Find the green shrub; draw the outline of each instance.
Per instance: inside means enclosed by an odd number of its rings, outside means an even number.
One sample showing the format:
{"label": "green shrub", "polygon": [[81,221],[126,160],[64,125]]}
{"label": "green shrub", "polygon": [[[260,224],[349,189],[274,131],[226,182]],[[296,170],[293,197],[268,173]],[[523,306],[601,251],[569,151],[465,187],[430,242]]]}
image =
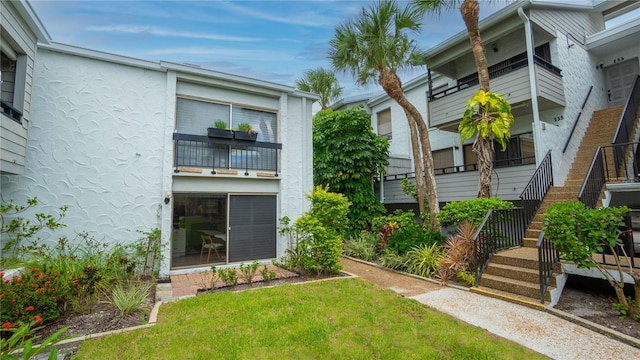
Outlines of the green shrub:
{"label": "green shrub", "polygon": [[217,272],[220,279],[225,285],[226,286],[234,286],[238,284],[238,276],[237,272],[235,268],[227,268],[225,269],[221,269]]}
{"label": "green shrub", "polygon": [[[15,324],[19,323],[26,324],[31,322],[35,319],[46,323],[57,319],[60,315],[61,306],[70,294],[70,289],[68,285],[61,281],[58,273],[43,271],[39,268],[30,268],[24,272],[0,283],[0,323],[6,323]],[[5,273],[0,272],[0,279]]]}
{"label": "green shrub", "polygon": [[514,207],[512,203],[508,201],[504,201],[498,198],[477,198],[473,199],[460,201],[454,201],[447,204],[441,209],[437,216],[441,226],[457,226],[464,221],[468,221],[473,225],[477,227],[481,224],[489,210],[494,209],[510,209]]}
{"label": "green shrub", "polygon": [[424,244],[429,245],[441,245],[446,238],[439,232],[430,230],[423,230],[421,225],[415,223],[399,229],[394,232],[392,236],[389,237],[387,245],[389,249],[394,250],[399,254],[405,254],[413,248]]}
{"label": "green shrub", "polygon": [[259,265],[260,265],[258,261],[254,261],[250,264],[246,264],[242,263],[240,265],[241,276],[245,283],[250,285],[253,283],[253,279],[256,274],[258,270]]}
{"label": "green shrub", "polygon": [[353,237],[349,239],[344,241],[343,248],[343,254],[349,256],[355,257],[366,261],[370,261],[375,259],[376,253],[376,247],[378,243],[378,236],[374,234],[368,233],[364,233],[357,237]]}
{"label": "green shrub", "polygon": [[144,303],[149,294],[150,290],[149,287],[141,284],[132,284],[128,286],[118,283],[112,290],[110,303],[114,305],[118,309],[121,316],[128,315],[140,310],[144,309]]}
{"label": "green shrub", "polygon": [[264,266],[260,269],[260,273],[263,279],[264,280],[262,281],[269,282],[275,279],[277,275],[275,271],[268,268],[267,265],[262,265]]}
{"label": "green shrub", "polygon": [[293,244],[294,248],[288,250],[282,262],[289,269],[295,268],[299,271],[316,274],[327,273],[337,273],[341,268],[340,261],[342,250],[342,235],[347,230],[349,222],[347,216],[351,204],[343,195],[330,192],[324,187],[316,186],[311,194],[307,194],[307,198],[311,200],[311,209],[296,220],[294,226],[289,226],[288,218],[281,219],[280,234],[289,234],[290,238],[294,238]]}
{"label": "green shrub", "polygon": [[[58,352],[54,345],[69,337],[61,337],[62,334],[67,331],[69,327],[65,327],[58,330],[43,340],[35,333],[41,327],[33,328],[40,322],[29,322],[16,327],[10,327],[5,323],[0,331],[0,359],[19,359],[14,352],[21,351],[20,359],[26,360],[34,358],[38,354],[49,352],[47,359],[58,359]],[[36,339],[39,345],[33,346]],[[11,336],[5,336],[5,333],[11,333]]]}
{"label": "green shrub", "polygon": [[408,261],[407,262],[407,272],[427,278],[431,277],[439,270],[440,262],[444,255],[439,246],[435,244],[422,244],[411,249],[407,254]]}
{"label": "green shrub", "polygon": [[407,256],[400,255],[390,250],[386,250],[380,255],[379,259],[382,266],[392,269],[402,271],[406,271],[408,262]]}
{"label": "green shrub", "polygon": [[380,230],[384,224],[395,224],[399,230],[400,229],[412,225],[416,223],[415,219],[416,219],[415,213],[411,210],[405,211],[397,209],[391,214],[377,217],[372,220],[372,229],[376,231]]}

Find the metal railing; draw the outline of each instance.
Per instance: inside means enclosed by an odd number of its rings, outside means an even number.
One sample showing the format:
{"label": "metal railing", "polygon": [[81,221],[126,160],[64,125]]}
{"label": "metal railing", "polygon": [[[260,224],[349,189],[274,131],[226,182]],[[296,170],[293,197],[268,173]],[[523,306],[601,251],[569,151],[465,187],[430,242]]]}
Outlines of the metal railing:
{"label": "metal railing", "polygon": [[22,124],[22,119],[23,113],[14,107],[10,104],[2,100],[0,100],[0,108],[1,108],[3,113],[4,113],[9,117],[20,124]]}
{"label": "metal railing", "polygon": [[[528,66],[528,59],[526,53],[521,53],[498,64],[488,67],[489,79],[493,79],[513,72],[521,68]],[[477,72],[459,79],[458,78],[457,85],[430,95],[429,98],[430,101],[436,100],[452,94],[459,91],[478,84],[479,83]],[[544,59],[538,56],[534,56],[534,63],[541,66],[559,76],[561,76],[561,70]]]}
{"label": "metal railing", "polygon": [[553,174],[552,167],[551,150],[549,150],[525,187],[520,196],[522,206],[525,210],[527,221],[527,226],[529,225],[536,213],[550,187],[553,186]]}
{"label": "metal railing", "polygon": [[593,87],[593,85],[591,85],[584,100],[580,110],[574,123],[573,124],[571,131],[566,141],[562,152],[563,154],[565,153],[567,149],[571,139],[574,133],[579,120],[580,120],[581,115],[583,110],[586,105],[592,91]]}
{"label": "metal railing", "polygon": [[596,206],[605,183],[605,176],[603,156],[601,149],[601,147],[598,147],[590,165],[589,169],[578,194],[578,200],[584,204],[587,208],[593,208]]}
{"label": "metal railing", "polygon": [[545,295],[557,265],[560,261],[560,257],[559,253],[551,241],[545,238],[544,232],[541,232],[536,245],[538,252],[539,273],[540,293],[540,300],[543,305],[545,301]]}
{"label": "metal railing", "polygon": [[[635,81],[633,88],[627,100],[617,128],[616,133],[612,142],[613,145],[620,145],[627,144],[631,141],[635,141],[631,137],[633,134],[633,127],[636,121],[636,113],[638,112],[638,108],[640,104],[640,76],[638,76]],[[619,169],[622,164],[625,160],[627,150],[627,146],[621,146],[614,149],[614,158],[616,169]]]}
{"label": "metal railing", "polygon": [[476,286],[479,286],[480,278],[491,258],[497,251],[519,246],[522,246],[527,227],[526,213],[523,207],[508,209],[493,209],[489,211],[473,237],[474,245],[474,263],[476,279]]}
{"label": "metal railing", "polygon": [[173,138],[175,144],[174,153],[174,172],[178,173],[182,167],[212,168],[211,174],[216,174],[216,169],[245,169],[245,175],[249,175],[248,170],[274,171],[278,177],[279,169],[279,152],[282,148],[282,144],[266,142],[252,142],[229,139],[211,138],[204,136],[174,133]]}
{"label": "metal railing", "polygon": [[[535,156],[524,156],[526,157],[511,158],[507,159],[493,160],[494,168],[506,168],[510,167],[534,164],[535,162]],[[478,166],[477,162],[472,164],[469,164],[445,167],[434,169],[435,175],[439,175],[457,173],[468,171],[478,171]],[[415,172],[410,172],[399,174],[387,175],[384,177],[386,181],[396,180],[408,178],[415,178]]]}

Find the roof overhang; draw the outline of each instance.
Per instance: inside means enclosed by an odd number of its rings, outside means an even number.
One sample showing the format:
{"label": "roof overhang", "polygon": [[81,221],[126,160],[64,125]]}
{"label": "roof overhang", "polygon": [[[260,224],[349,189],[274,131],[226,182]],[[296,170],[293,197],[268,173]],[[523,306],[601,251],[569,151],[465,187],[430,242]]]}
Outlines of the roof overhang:
{"label": "roof overhang", "polygon": [[631,48],[638,45],[638,39],[640,35],[640,18],[636,18],[612,28],[600,32],[586,38],[586,46],[589,51],[598,56],[605,56],[609,54],[613,54],[622,50]]}
{"label": "roof overhang", "polygon": [[30,30],[37,36],[37,41],[43,43],[47,44],[51,41],[51,37],[42,22],[29,2],[25,0],[20,0],[18,1],[13,1],[9,2],[11,3],[26,22]]}

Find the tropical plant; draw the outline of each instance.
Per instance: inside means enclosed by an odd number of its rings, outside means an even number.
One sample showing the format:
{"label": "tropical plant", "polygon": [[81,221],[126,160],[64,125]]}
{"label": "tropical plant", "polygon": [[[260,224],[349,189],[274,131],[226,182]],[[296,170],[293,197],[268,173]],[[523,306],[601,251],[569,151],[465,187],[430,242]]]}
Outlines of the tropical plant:
{"label": "tropical plant", "polygon": [[227,129],[227,123],[225,121],[221,120],[216,120],[214,123],[214,127],[218,129]]}
{"label": "tropical plant", "polygon": [[444,242],[445,238],[439,231],[435,231],[428,229],[424,230],[421,225],[415,223],[408,226],[403,227],[395,231],[389,238],[387,244],[387,248],[395,251],[399,254],[404,254],[410,251],[412,248],[426,244],[430,246],[433,245],[439,246]]}
{"label": "tropical plant", "polygon": [[371,261],[375,259],[376,253],[376,247],[379,241],[377,234],[367,233],[365,232],[359,236],[355,236],[348,239],[344,241],[343,248],[343,254],[349,256],[361,259],[367,261]]}
{"label": "tropical plant", "polygon": [[327,110],[319,112],[313,120],[313,141],[314,185],[319,186],[326,186],[329,191],[342,194],[347,197],[352,204],[348,214],[352,230],[356,233],[362,230],[370,228],[370,220],[384,213],[385,209],[374,192],[374,177],[384,172],[384,166],[388,164],[388,154],[389,144],[387,140],[376,135],[372,130],[370,117],[362,108],[358,107],[340,111]]}
{"label": "tropical plant", "polygon": [[421,64],[423,56],[415,41],[410,39],[408,33],[420,31],[424,11],[411,3],[401,8],[395,1],[381,0],[362,10],[357,17],[347,20],[336,28],[334,37],[330,42],[330,51],[329,56],[333,65],[337,70],[350,72],[360,86],[377,81],[388,95],[402,107],[409,123],[419,201],[420,213],[424,212],[424,195],[428,197],[431,230],[439,230],[438,221],[436,215],[439,209],[437,195],[433,160],[427,127],[420,112],[405,96],[397,70]]}
{"label": "tropical plant", "polygon": [[402,271],[406,271],[408,262],[408,257],[405,255],[400,255],[393,251],[389,250],[384,250],[379,258],[381,265],[388,268],[395,270]]}
{"label": "tropical plant", "polygon": [[[70,327],[63,327],[52,334],[42,341],[39,341],[40,336],[34,335],[41,327],[33,327],[40,322],[34,320],[33,322],[25,323],[17,327],[3,327],[0,331],[0,359],[7,360],[15,359],[16,360],[20,359],[25,360],[34,358],[38,354],[49,352],[47,359],[53,360],[58,358],[58,351],[55,345],[67,338],[60,336]],[[39,345],[35,346],[32,344],[38,339]],[[12,334],[9,336],[4,336],[5,331]]]}
{"label": "tropical plant", "polygon": [[335,72],[330,70],[326,70],[322,67],[312,70],[308,70],[304,73],[303,78],[296,81],[296,87],[303,91],[315,93],[319,95],[319,99],[322,111],[323,110],[327,109],[330,102],[338,98],[342,94],[342,89],[339,85]]}
{"label": "tropical plant", "polygon": [[440,260],[439,275],[441,281],[444,285],[454,276],[469,285],[475,284],[475,276],[468,271],[474,259],[474,244],[473,237],[476,231],[476,227],[469,221],[464,221],[458,225],[457,234],[449,237],[445,246],[445,250],[444,257]]}
{"label": "tropical plant", "polygon": [[502,200],[498,198],[478,198],[459,201],[454,201],[446,204],[438,214],[439,219],[442,226],[457,226],[466,220],[476,227],[480,225],[484,219],[488,211],[492,209],[510,209],[514,207],[511,202]]}
{"label": "tropical plant", "polygon": [[441,260],[443,257],[443,253],[439,245],[434,243],[432,244],[423,243],[413,248],[407,252],[407,272],[413,274],[428,278],[433,276],[439,269]]}
{"label": "tropical plant", "polygon": [[150,290],[149,286],[136,283],[128,284],[118,283],[112,288],[110,298],[111,298],[110,303],[118,309],[121,316],[131,314],[144,309],[144,303],[149,294]]}
{"label": "tropical plant", "polygon": [[[510,106],[505,106],[506,101],[500,101],[496,108],[495,100],[489,109],[485,106],[478,106],[477,115],[468,117],[475,120],[463,120],[459,126],[459,133],[467,138],[476,133],[476,137],[472,149],[478,155],[479,175],[478,197],[483,197],[487,198],[491,196],[491,189],[493,165],[493,134],[499,134],[496,139],[504,146],[503,141],[509,137],[508,133],[509,127],[513,122]],[[458,5],[461,15],[466,27],[478,73],[479,87],[480,91],[469,102],[475,102],[474,98],[484,97],[488,94],[497,95],[490,92],[490,80],[485,50],[480,33],[479,24],[479,13],[480,9],[478,0],[413,0],[413,3],[423,10],[439,13],[453,8]],[[468,111],[476,107],[468,104],[465,118]],[[494,109],[499,109],[498,116],[495,115]]]}
{"label": "tropical plant", "polygon": [[[574,262],[580,268],[596,268],[614,289],[619,302],[616,308],[633,319],[640,321],[640,273],[633,268],[629,257],[624,248],[621,238],[622,229],[625,225],[623,217],[630,209],[626,207],[604,207],[597,209],[586,209],[583,204],[577,201],[569,202],[556,202],[547,209],[543,217],[544,224],[542,230],[547,238],[552,242],[564,260]],[[615,271],[610,271],[594,260],[594,255],[601,253],[606,249],[611,254],[616,263]],[[624,278],[625,274],[634,279],[635,302],[624,294]]]}

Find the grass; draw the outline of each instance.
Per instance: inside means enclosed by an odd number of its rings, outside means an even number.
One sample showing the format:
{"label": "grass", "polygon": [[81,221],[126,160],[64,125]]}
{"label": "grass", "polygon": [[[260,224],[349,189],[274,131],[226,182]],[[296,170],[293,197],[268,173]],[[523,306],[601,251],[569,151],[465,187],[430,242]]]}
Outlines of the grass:
{"label": "grass", "polygon": [[378,359],[544,359],[541,355],[475,327],[466,324],[412,300],[399,297],[389,290],[381,290],[359,279],[342,279],[301,285],[286,285],[236,293],[228,292],[205,295],[166,304],[161,307],[158,324],[152,328],[84,341],[76,355],[76,359],[112,359],[116,348],[120,359]]}

